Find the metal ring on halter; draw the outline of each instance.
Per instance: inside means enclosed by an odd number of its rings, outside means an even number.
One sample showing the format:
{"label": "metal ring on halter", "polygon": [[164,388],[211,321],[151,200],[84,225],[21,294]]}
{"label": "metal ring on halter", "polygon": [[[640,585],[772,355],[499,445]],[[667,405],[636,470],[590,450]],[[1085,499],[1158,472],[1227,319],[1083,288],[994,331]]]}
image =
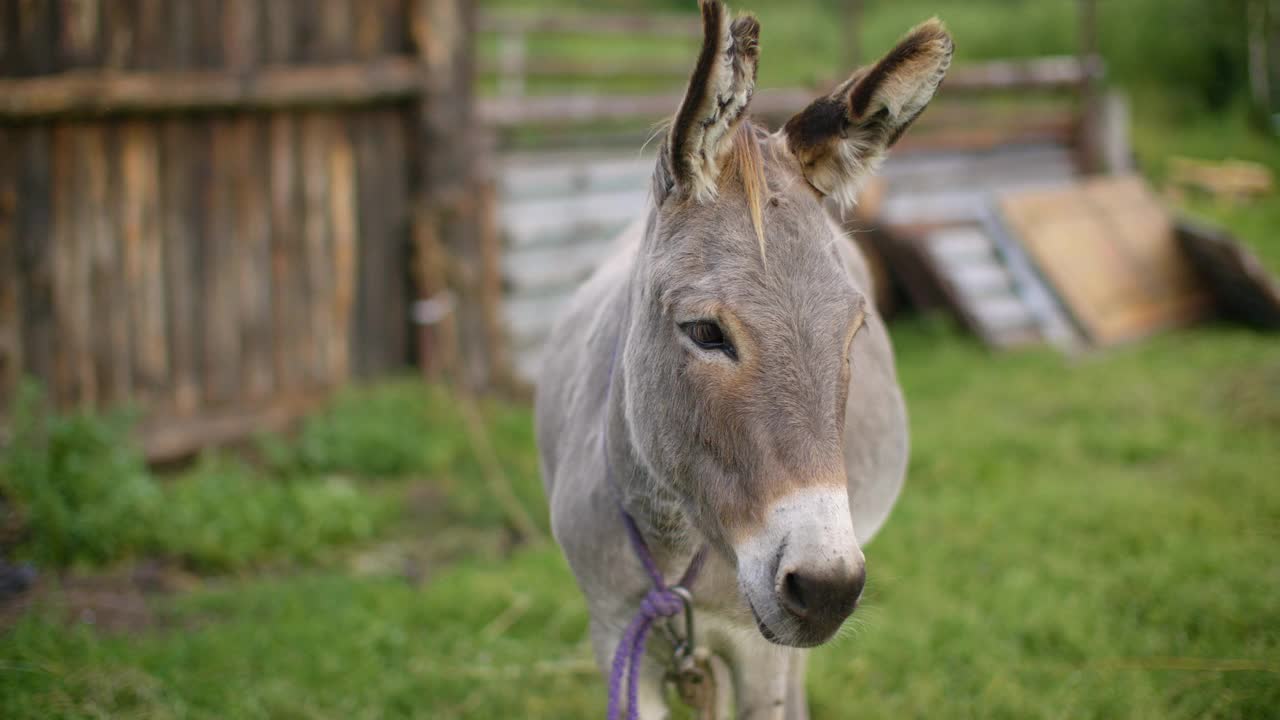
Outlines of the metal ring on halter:
{"label": "metal ring on halter", "polygon": [[685,625],[684,639],[676,647],[675,652],[678,657],[686,657],[692,655],[694,647],[694,620],[693,597],[691,591],[680,585],[674,585],[668,589],[681,598],[683,602]]}

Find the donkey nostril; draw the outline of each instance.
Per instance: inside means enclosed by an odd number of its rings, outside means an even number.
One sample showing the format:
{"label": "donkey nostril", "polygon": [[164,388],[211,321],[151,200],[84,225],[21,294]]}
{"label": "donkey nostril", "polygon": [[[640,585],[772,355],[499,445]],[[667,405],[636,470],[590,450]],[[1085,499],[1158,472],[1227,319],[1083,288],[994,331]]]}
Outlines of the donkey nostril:
{"label": "donkey nostril", "polygon": [[806,588],[807,584],[798,573],[788,572],[784,577],[781,600],[785,608],[795,615],[803,617],[808,612],[808,602]]}
{"label": "donkey nostril", "polygon": [[798,618],[807,619],[813,614],[816,621],[825,618],[839,622],[855,607],[865,585],[866,575],[862,567],[850,573],[831,575],[810,575],[799,572],[788,572],[784,575],[779,594],[779,600],[783,607]]}

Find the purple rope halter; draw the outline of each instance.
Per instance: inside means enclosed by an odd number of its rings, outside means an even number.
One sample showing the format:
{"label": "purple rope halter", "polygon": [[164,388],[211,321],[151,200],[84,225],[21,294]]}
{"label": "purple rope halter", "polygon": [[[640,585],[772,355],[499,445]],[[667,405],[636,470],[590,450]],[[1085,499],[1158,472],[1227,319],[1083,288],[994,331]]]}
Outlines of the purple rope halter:
{"label": "purple rope halter", "polygon": [[[632,546],[650,578],[653,588],[642,599],[638,612],[626,629],[613,657],[609,686],[608,720],[619,719],[619,705],[624,674],[627,686],[627,720],[637,720],[638,678],[648,634],[658,619],[673,617],[685,609],[685,597],[672,587],[688,589],[697,578],[705,557],[705,547],[698,550],[676,586],[667,586],[644,540],[630,515],[620,510]],[[692,643],[693,638],[686,638],[686,642]]]}
{"label": "purple rope halter", "polygon": [[[627,720],[637,720],[639,673],[648,635],[657,619],[676,616],[685,610],[689,589],[695,581],[702,567],[706,553],[705,545],[696,552],[678,583],[674,586],[666,585],[662,574],[634,520],[619,503],[618,508],[631,545],[654,587],[642,599],[637,613],[625,630],[614,654],[609,681],[608,720],[618,720],[620,716],[620,701],[625,677],[627,692]],[[612,486],[612,466],[609,453],[607,428],[601,428],[601,446],[606,468],[606,482]],[[621,341],[620,334],[611,359],[605,408],[611,407],[614,370]],[[694,638],[690,637],[684,640],[691,645]]]}

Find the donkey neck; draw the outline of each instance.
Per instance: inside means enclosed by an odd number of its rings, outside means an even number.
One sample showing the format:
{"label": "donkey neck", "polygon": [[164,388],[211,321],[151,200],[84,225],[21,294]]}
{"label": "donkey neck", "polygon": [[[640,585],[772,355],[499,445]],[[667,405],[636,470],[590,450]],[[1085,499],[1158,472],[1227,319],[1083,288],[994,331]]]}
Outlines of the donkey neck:
{"label": "donkey neck", "polygon": [[646,362],[641,349],[629,342],[640,298],[636,292],[635,275],[643,245],[642,241],[626,278],[605,310],[604,337],[608,338],[606,389],[601,419],[603,438],[602,447],[606,470],[603,491],[611,497],[610,507],[619,507],[632,517],[661,566],[673,572],[679,571],[667,561],[691,556],[697,550],[698,539],[676,496],[636,450],[629,415],[626,370],[628,362]]}

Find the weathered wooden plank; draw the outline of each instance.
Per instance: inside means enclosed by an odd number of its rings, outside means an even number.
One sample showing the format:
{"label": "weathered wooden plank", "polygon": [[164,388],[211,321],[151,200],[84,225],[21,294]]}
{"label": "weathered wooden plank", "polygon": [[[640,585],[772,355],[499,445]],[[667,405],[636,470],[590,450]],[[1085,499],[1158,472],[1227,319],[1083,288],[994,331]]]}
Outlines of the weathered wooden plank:
{"label": "weathered wooden plank", "polygon": [[518,349],[539,344],[548,336],[556,318],[570,299],[570,292],[548,295],[510,298],[504,304],[504,319],[511,334],[514,346]]}
{"label": "weathered wooden plank", "polygon": [[328,353],[331,382],[344,382],[350,375],[350,338],[355,296],[355,284],[358,276],[356,244],[356,226],[358,211],[356,201],[357,180],[351,142],[348,135],[346,122],[337,120],[329,143],[328,172],[330,178],[329,211],[333,276],[332,296],[329,300],[331,312]]}
{"label": "weathered wooden plank", "polygon": [[120,205],[122,218],[120,237],[123,242],[123,286],[119,288],[125,301],[132,340],[131,358],[134,397],[145,406],[159,398],[169,378],[169,368],[162,232],[160,203],[158,135],[152,122],[132,121],[122,126],[119,134],[122,176]]}
{"label": "weathered wooden plank", "polygon": [[307,60],[311,62],[329,62],[348,57],[351,51],[352,37],[352,13],[351,0],[315,0],[312,4],[312,10],[317,16],[318,26],[312,51]]}
{"label": "weathered wooden plank", "polygon": [[307,273],[303,231],[305,220],[301,195],[298,120],[292,114],[278,113],[270,119],[270,169],[271,270],[272,302],[275,329],[274,364],[278,389],[288,392],[305,385],[310,319],[307,313]]}
{"label": "weathered wooden plank", "polygon": [[102,208],[94,208],[91,194],[96,190],[102,195],[106,181],[104,149],[100,136],[95,143],[93,133],[101,133],[100,129],[81,127],[59,127],[53,134],[53,246],[51,262],[55,337],[50,395],[60,407],[91,406],[96,398],[96,378],[93,365],[92,325],[93,321],[90,264],[96,245],[95,221]]}
{"label": "weathered wooden plank", "polygon": [[58,32],[57,6],[54,2],[37,3],[30,7],[17,7],[15,3],[5,3],[17,17],[13,18],[13,35],[14,49],[11,54],[15,61],[12,66],[6,65],[0,75],[22,77],[42,75],[59,69],[57,45],[59,33]]}
{"label": "weathered wooden plank", "polygon": [[[537,57],[524,59],[521,68],[526,77],[551,76],[560,78],[598,79],[658,77],[673,80],[686,80],[690,71],[689,61],[685,58],[673,59],[658,56],[639,60],[629,59],[617,60],[603,59],[586,62],[571,58],[555,57]],[[482,60],[479,65],[481,74],[492,75],[505,70],[502,62]]]}
{"label": "weathered wooden plank", "polygon": [[591,237],[604,236],[617,231],[638,217],[643,210],[648,196],[646,188],[627,191],[593,193],[584,191],[579,194],[521,202],[508,203],[500,211],[501,221],[510,244],[516,247],[528,247],[543,244],[559,244],[574,236]]}
{"label": "weathered wooden plank", "polygon": [[[20,298],[21,271],[19,253],[19,240],[17,236],[18,170],[14,163],[0,163],[0,419],[6,416],[12,403],[22,371],[21,321],[22,313]],[[0,127],[0,146],[13,153],[20,138],[20,130]],[[6,56],[0,51],[0,58]]]}
{"label": "weathered wooden plank", "polygon": [[241,72],[258,65],[263,44],[260,35],[263,29],[259,13],[263,3],[259,0],[223,0],[221,29],[223,38],[223,51],[226,67],[232,71]]}
{"label": "weathered wooden plank", "polygon": [[[668,116],[678,108],[682,98],[682,93],[664,93],[622,96],[614,95],[561,95],[481,98],[477,102],[477,114],[484,123],[500,127],[533,124],[581,123],[636,118],[649,118],[656,120]],[[812,102],[815,92],[808,90],[766,90],[758,90],[753,98],[751,108],[753,114],[771,117],[788,117]]]}
{"label": "weathered wooden plank", "polygon": [[411,59],[390,57],[359,63],[339,63],[301,67],[266,67],[242,74],[211,70],[132,72],[87,69],[28,79],[0,79],[0,118],[25,119],[56,116],[159,112],[202,111],[232,108],[243,109],[358,105],[413,98],[421,93],[421,68]]}
{"label": "weathered wooden plank", "polygon": [[54,189],[54,158],[51,130],[47,127],[29,127],[22,130],[17,151],[20,161],[12,166],[18,171],[21,190],[16,227],[19,255],[20,304],[22,308],[21,365],[24,372],[37,378],[49,387],[54,380],[55,334],[55,316],[53,298],[53,252],[58,240],[54,223],[56,209]]}
{"label": "weathered wooden plank", "polygon": [[558,152],[506,154],[497,161],[500,167],[499,187],[504,207],[511,202],[592,192],[631,190],[641,192],[648,191],[657,157],[651,153],[640,155],[615,151],[611,153],[597,152],[570,153]]}
{"label": "weathered wooden plank", "polygon": [[19,54],[18,3],[0,3],[0,76],[7,76],[16,74],[21,69],[21,59]]}
{"label": "weathered wooden plank", "polygon": [[331,376],[329,349],[331,345],[329,334],[333,331],[330,301],[333,295],[332,236],[330,209],[329,155],[334,122],[331,116],[321,113],[305,115],[302,119],[300,157],[302,174],[303,210],[304,266],[307,282],[307,301],[304,307],[310,329],[304,360],[310,382],[317,386],[326,386]]}
{"label": "weathered wooden plank", "polygon": [[488,382],[496,387],[512,388],[515,383],[506,336],[506,328],[500,317],[503,297],[503,285],[501,273],[502,253],[501,232],[497,217],[498,205],[497,183],[488,177],[481,180],[477,189],[478,214],[477,249],[478,277],[476,281],[475,301],[480,310],[479,317],[483,323],[482,345],[487,353]]}
{"label": "weathered wooden plank", "polygon": [[411,156],[408,150],[409,132],[407,114],[398,109],[378,111],[375,130],[384,141],[381,168],[371,168],[367,175],[377,174],[386,189],[381,195],[384,205],[380,214],[385,239],[381,241],[383,261],[376,281],[381,288],[381,304],[384,309],[382,339],[378,344],[380,361],[370,372],[401,370],[410,359],[410,306],[412,295],[411,254]]}
{"label": "weathered wooden plank", "polygon": [[1076,89],[1088,79],[1101,75],[1103,64],[1096,58],[1083,59],[1076,56],[1049,56],[1028,59],[997,61],[991,61],[953,68],[948,74],[944,87],[947,95],[965,92],[1004,92],[1008,91]]}
{"label": "weathered wooden plank", "polygon": [[366,0],[362,2],[355,2],[351,12],[352,31],[351,50],[347,56],[358,59],[370,59],[397,50],[388,48],[388,25],[396,23],[404,14],[398,11],[397,0]]}
{"label": "weathered wooden plank", "polygon": [[563,290],[571,290],[586,279],[602,261],[611,254],[614,248],[613,238],[603,237],[595,243],[575,243],[560,245],[544,245],[532,248],[507,252],[502,262],[504,279],[508,292],[513,296]]}
{"label": "weathered wooden plank", "polygon": [[[379,180],[383,162],[385,144],[378,132],[377,116],[363,114],[353,120],[354,145],[357,179],[358,230],[359,234],[355,307],[355,318],[349,333],[352,352],[353,373],[366,377],[380,362],[379,345],[384,334],[386,291],[390,288],[391,278],[381,276],[385,256],[389,255],[387,226],[383,213],[383,199],[380,195],[384,190]],[[359,43],[368,41],[358,29],[357,36]]]}
{"label": "weathered wooden plank", "polygon": [[540,14],[505,12],[485,12],[478,17],[478,30],[488,33],[542,34],[630,35],[655,35],[691,39],[701,38],[702,30],[695,16],[688,15],[677,15],[647,14],[642,15],[569,13],[561,12]]}
{"label": "weathered wooden plank", "polygon": [[[664,118],[678,107],[681,97],[680,91],[645,95],[623,96],[583,95],[485,98],[479,104],[479,114],[487,123],[504,126],[538,123],[576,123],[642,117]],[[1075,57],[1053,57],[1021,61],[994,62],[952,69],[939,97],[946,97],[974,93],[1003,92],[1033,89],[1051,91],[1076,88],[1089,71]],[[807,105],[815,95],[814,91],[805,89],[759,90],[752,101],[752,114],[770,117],[787,117]],[[1021,121],[1012,127],[1021,141],[1028,137],[1057,136],[1075,127],[1073,122],[1054,117],[1036,117],[1034,122]],[[977,128],[949,132],[948,143],[964,142],[976,146],[983,145],[994,131]],[[919,146],[928,141],[941,142],[936,137],[911,140]]]}
{"label": "weathered wooden plank", "polygon": [[205,411],[195,418],[179,419],[157,417],[146,423],[140,433],[144,455],[150,462],[169,462],[186,458],[202,449],[234,442],[262,432],[282,432],[301,417],[317,408],[326,399],[322,393],[299,396],[280,396],[263,406]]}
{"label": "weathered wooden plank", "polygon": [[196,36],[196,28],[198,20],[196,3],[186,2],[164,2],[166,17],[166,29],[165,38],[168,42],[162,54],[163,60],[170,70],[177,71],[190,69],[199,65],[199,47]]}
{"label": "weathered wooden plank", "polygon": [[925,154],[893,154],[886,163],[880,175],[887,183],[890,194],[1008,189],[1049,182],[1067,183],[1078,174],[1069,148],[1059,145],[1035,145],[1004,148],[997,152],[955,150]]}
{"label": "weathered wooden plank", "polygon": [[81,174],[86,183],[80,190],[84,202],[81,221],[82,242],[91,247],[90,274],[92,286],[92,316],[93,362],[97,378],[98,402],[103,408],[132,398],[133,387],[130,303],[129,299],[130,287],[126,272],[126,248],[120,233],[123,225],[122,218],[119,130],[117,126],[96,123],[85,126]]}
{"label": "weathered wooden plank", "polygon": [[203,356],[205,409],[234,404],[240,397],[242,342],[240,327],[240,264],[236,255],[235,224],[237,187],[247,179],[236,163],[238,137],[232,119],[220,118],[212,122],[210,149],[212,170],[208,188],[209,202],[205,225],[203,269],[206,284],[201,297],[204,341]]}
{"label": "weathered wooden plank", "polygon": [[223,33],[221,0],[205,0],[200,2],[188,3],[195,6],[195,22],[191,28],[194,45],[195,67],[210,69],[225,67],[225,45]]}
{"label": "weathered wooden plank", "polygon": [[59,33],[60,37],[59,68],[90,67],[99,66],[104,58],[105,42],[107,34],[104,30],[102,4],[100,0],[81,0],[77,2],[59,3]]}
{"label": "weathered wooden plank", "polygon": [[[109,0],[98,8],[99,16],[97,20],[100,26],[100,52],[93,62],[83,63],[87,67],[99,67],[115,69],[126,69],[132,66],[133,51],[139,35],[141,19],[138,15],[139,9],[135,0]],[[97,2],[84,5],[97,5]]]}
{"label": "weathered wooden plank", "polygon": [[234,166],[233,174],[236,178],[234,234],[229,240],[234,247],[238,266],[240,331],[242,397],[255,401],[265,398],[271,393],[274,382],[273,337],[273,313],[272,308],[269,189],[269,178],[263,158],[266,154],[266,135],[264,126],[256,117],[241,115],[232,120],[233,141],[231,162]]}
{"label": "weathered wooden plank", "polygon": [[198,409],[201,400],[200,347],[200,329],[203,319],[198,302],[202,287],[201,263],[202,259],[201,232],[205,215],[203,192],[205,185],[200,176],[207,172],[207,126],[173,118],[162,123],[162,212],[166,311],[171,393],[168,405],[170,416],[182,417],[192,414]]}
{"label": "weathered wooden plank", "polygon": [[121,66],[131,69],[152,69],[166,67],[173,68],[173,62],[169,51],[170,43],[170,19],[167,5],[187,5],[191,3],[172,3],[165,0],[131,0],[127,3],[117,2],[112,7],[127,5],[131,11],[130,21],[123,25],[113,19],[113,23],[126,32],[119,33],[129,38],[125,60]]}
{"label": "weathered wooden plank", "polygon": [[408,180],[405,150],[405,129],[397,111],[385,110],[362,116],[357,122],[356,148],[359,219],[359,250],[356,316],[352,331],[355,373],[366,376],[400,367],[407,354],[407,301],[408,289],[406,193]]}
{"label": "weathered wooden plank", "polygon": [[296,31],[300,23],[295,18],[297,0],[275,0],[264,3],[265,39],[265,63],[282,65],[293,62],[296,58],[297,38]]}

